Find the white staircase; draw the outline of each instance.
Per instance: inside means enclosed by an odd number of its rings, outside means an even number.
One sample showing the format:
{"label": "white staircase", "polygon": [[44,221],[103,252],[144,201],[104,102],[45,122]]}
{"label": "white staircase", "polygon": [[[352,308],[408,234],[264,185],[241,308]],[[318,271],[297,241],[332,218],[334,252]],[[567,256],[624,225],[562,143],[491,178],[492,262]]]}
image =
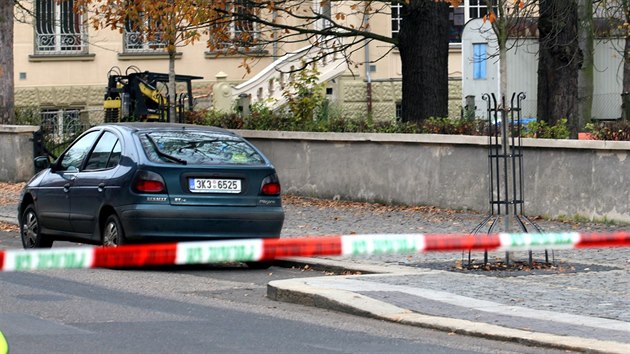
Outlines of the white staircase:
{"label": "white staircase", "polygon": [[[276,109],[283,105],[286,101],[282,94],[286,85],[290,79],[290,73],[301,67],[304,62],[309,62],[312,58],[321,57],[326,53],[327,49],[314,46],[308,46],[294,52],[286,54],[266,67],[252,78],[232,88],[231,93],[232,103],[240,97],[248,96],[251,103],[264,102],[266,106],[272,109]],[[317,69],[319,73],[319,82],[326,82],[335,78],[343,74],[348,67],[345,58],[338,53],[333,53],[331,49],[331,53],[325,56],[317,62]]]}

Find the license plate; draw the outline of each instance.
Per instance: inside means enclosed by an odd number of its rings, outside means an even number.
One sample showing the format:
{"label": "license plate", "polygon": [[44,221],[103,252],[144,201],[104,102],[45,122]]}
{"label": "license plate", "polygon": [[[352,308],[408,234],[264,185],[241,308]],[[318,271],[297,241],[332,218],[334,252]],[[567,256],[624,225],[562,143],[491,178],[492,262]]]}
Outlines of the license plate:
{"label": "license plate", "polygon": [[190,178],[189,181],[189,191],[196,193],[241,193],[241,180],[237,179],[218,179],[196,178]]}

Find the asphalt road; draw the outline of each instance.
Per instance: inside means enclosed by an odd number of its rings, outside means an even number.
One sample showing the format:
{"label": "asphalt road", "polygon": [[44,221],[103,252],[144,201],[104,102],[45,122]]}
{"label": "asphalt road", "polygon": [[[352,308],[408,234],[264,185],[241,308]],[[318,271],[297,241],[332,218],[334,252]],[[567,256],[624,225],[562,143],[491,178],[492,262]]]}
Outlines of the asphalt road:
{"label": "asphalt road", "polygon": [[[452,334],[350,315],[327,310],[269,300],[266,296],[266,284],[272,280],[321,276],[327,274],[313,269],[272,267],[268,270],[250,270],[238,263],[221,266],[167,267],[137,270],[94,269],[35,272],[0,273],[0,328],[9,343],[11,353],[145,353],[201,352],[214,353],[474,353],[549,353],[549,350]],[[17,232],[0,232],[0,245],[4,248],[20,248]],[[59,242],[56,247],[67,245]]]}
{"label": "asphalt road", "polygon": [[[548,353],[552,350],[434,331],[293,304],[270,301],[266,296],[266,284],[272,280],[319,276],[322,272],[272,267],[269,271],[252,271],[235,264],[224,267],[169,268],[134,270],[91,269],[20,273],[0,273],[0,329],[7,337],[12,353],[33,352],[194,352],[354,353],[455,352]],[[296,201],[286,204],[287,217],[282,237],[306,237],[313,235],[365,233],[445,232],[467,232],[474,227],[483,215],[435,210],[431,208],[403,208],[324,201]],[[462,253],[428,254],[377,256],[355,261],[425,267],[433,265],[437,267],[452,266]],[[555,255],[591,264],[608,264],[618,267],[628,267],[627,251],[623,250],[564,252]],[[544,229],[550,231],[585,230],[613,230],[624,226],[584,223],[564,223],[540,221]],[[0,232],[0,249],[22,247],[16,232]],[[471,291],[471,283],[444,283],[454,292]],[[493,294],[501,293],[501,289],[483,287]],[[72,245],[56,241],[55,247]]]}
{"label": "asphalt road", "polygon": [[427,330],[346,315],[330,311],[271,301],[263,296],[267,280],[320,275],[295,269],[272,268],[268,271],[251,271],[236,267],[213,268],[199,267],[183,269],[58,271],[41,273],[4,273],[0,275],[0,325],[13,353],[131,352],[288,353],[432,353],[543,352],[532,348]]}

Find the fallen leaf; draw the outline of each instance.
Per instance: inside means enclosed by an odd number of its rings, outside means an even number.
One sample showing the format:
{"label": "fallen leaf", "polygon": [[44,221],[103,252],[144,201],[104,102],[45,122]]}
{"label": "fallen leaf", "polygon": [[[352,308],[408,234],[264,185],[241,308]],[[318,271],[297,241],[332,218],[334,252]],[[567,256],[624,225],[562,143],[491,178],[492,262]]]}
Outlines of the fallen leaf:
{"label": "fallen leaf", "polygon": [[19,232],[19,228],[17,225],[0,222],[0,231],[13,232]]}

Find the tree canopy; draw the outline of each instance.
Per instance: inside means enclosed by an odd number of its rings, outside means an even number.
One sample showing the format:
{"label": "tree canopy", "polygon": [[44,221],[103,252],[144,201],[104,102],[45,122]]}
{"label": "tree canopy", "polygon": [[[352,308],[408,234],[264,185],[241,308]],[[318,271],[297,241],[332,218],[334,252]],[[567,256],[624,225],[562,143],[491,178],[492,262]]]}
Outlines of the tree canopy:
{"label": "tree canopy", "polygon": [[[310,45],[321,50],[309,60],[315,62],[326,56],[342,54],[350,64],[357,66],[364,63],[353,61],[353,55],[374,40],[392,45],[390,50],[400,50],[403,69],[403,121],[417,121],[434,116],[446,116],[448,112],[448,5],[460,5],[461,0],[396,0],[392,1],[312,0],[116,0],[75,0],[76,9],[90,14],[90,23],[96,28],[109,28],[121,31],[129,21],[145,32],[148,38],[167,41],[169,53],[174,53],[177,46],[190,44],[200,40],[205,33],[210,38],[207,42],[208,48],[217,55],[238,53],[247,54],[258,48],[280,48],[295,44]],[[384,15],[388,20],[392,10],[392,4],[399,5],[402,22],[399,37],[371,27],[372,19]],[[243,66],[248,70],[247,57]]]}
{"label": "tree canopy", "polygon": [[[418,122],[430,117],[446,116],[448,100],[448,33],[450,25],[448,7],[461,5],[462,0],[372,0],[364,1],[341,0],[74,0],[75,10],[86,15],[93,28],[123,31],[130,28],[142,33],[150,41],[162,43],[170,58],[169,73],[174,76],[174,58],[178,47],[204,41],[210,51],[219,55],[244,54],[244,67],[248,68],[248,54],[260,55],[264,49],[277,48],[281,54],[284,47],[311,45],[322,50],[317,51],[318,55],[309,57],[311,61],[321,60],[323,56],[341,54],[354,68],[375,62],[389,53],[366,61],[359,53],[365,46],[377,41],[385,44],[389,51],[398,51],[402,62],[403,106],[403,121]],[[13,66],[12,47],[13,7],[21,5],[19,0],[0,2],[0,73],[1,118],[3,122],[11,121],[13,98]],[[498,38],[504,38],[504,20],[513,15],[520,18],[529,6],[543,8],[557,1],[527,0],[495,0],[500,5],[495,13],[489,0],[486,19],[491,21]],[[545,18],[546,9],[540,27],[545,38],[576,38],[574,33],[565,34],[564,27],[558,25],[567,21],[561,17]],[[598,6],[622,21],[624,28],[628,29],[629,8],[628,0],[603,0],[597,2]],[[372,27],[379,21],[389,21],[395,11],[400,20],[400,29],[395,33]],[[624,70],[624,92],[630,91],[630,61],[626,60]],[[560,53],[565,50],[580,53],[572,47],[559,50],[544,46],[548,53]],[[573,8],[574,0],[562,0],[564,4]],[[559,107],[555,98],[548,98],[549,103]],[[547,72],[558,76],[552,65]],[[628,50],[624,47],[624,59],[628,58]],[[573,59],[570,64],[581,62]],[[550,117],[543,109],[543,116]],[[365,79],[369,89],[369,78]],[[566,82],[559,79],[552,82]],[[174,92],[174,85],[168,91]],[[558,119],[563,117],[542,118]]]}

